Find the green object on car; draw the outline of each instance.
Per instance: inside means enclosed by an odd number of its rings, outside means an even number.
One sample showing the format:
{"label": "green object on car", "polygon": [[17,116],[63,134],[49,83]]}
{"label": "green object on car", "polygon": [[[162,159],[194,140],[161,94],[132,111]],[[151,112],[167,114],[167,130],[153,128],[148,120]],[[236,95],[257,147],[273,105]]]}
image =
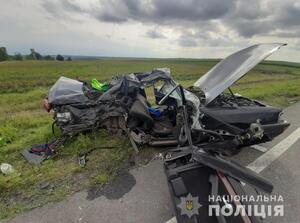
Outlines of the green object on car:
{"label": "green object on car", "polygon": [[92,79],[91,84],[94,89],[105,92],[106,91],[109,89],[109,85],[105,82],[104,83],[100,83],[97,79]]}

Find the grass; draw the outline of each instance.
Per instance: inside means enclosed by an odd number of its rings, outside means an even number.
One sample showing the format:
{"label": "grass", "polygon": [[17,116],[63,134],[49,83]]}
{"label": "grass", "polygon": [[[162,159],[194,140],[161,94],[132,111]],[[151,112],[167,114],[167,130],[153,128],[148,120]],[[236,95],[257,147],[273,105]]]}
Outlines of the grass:
{"label": "grass", "polygon": [[[51,129],[52,115],[45,112],[41,107],[41,100],[45,97],[50,86],[62,75],[73,78],[78,77],[84,80],[95,78],[101,81],[110,80],[112,75],[141,71],[149,71],[156,67],[170,67],[174,78],[186,87],[190,86],[203,74],[219,61],[215,60],[165,60],[151,59],[145,60],[121,59],[104,59],[106,60],[60,62],[54,61],[12,61],[0,63],[0,163],[4,162],[12,164],[16,173],[9,175],[0,174],[0,219],[10,218],[20,213],[43,205],[49,202],[58,201],[75,192],[89,187],[95,184],[106,184],[114,177],[118,169],[132,152],[131,147],[126,139],[117,139],[102,131],[88,135],[81,135],[71,140],[63,147],[59,147],[59,155],[53,159],[44,162],[42,166],[32,166],[21,157],[20,151],[36,143],[48,142],[52,137]],[[234,91],[246,96],[265,101],[270,104],[283,107],[300,100],[300,65],[295,63],[279,62],[267,62],[259,65],[244,78],[238,81],[233,87]],[[80,168],[75,161],[77,152],[93,147],[95,145],[116,145],[117,149],[107,149],[97,150],[89,156],[89,160],[85,168]],[[150,149],[145,149],[145,154],[149,153]],[[42,190],[40,185],[48,185]]]}

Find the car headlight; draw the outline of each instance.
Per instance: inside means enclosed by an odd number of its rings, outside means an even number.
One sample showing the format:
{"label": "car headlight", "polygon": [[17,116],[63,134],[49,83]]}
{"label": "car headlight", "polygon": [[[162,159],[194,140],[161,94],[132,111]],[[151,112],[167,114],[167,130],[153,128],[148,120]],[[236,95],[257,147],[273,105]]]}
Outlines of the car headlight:
{"label": "car headlight", "polygon": [[284,120],[282,116],[283,116],[283,112],[280,112],[278,116],[278,122],[280,122],[284,121]]}
{"label": "car headlight", "polygon": [[65,123],[71,121],[72,117],[71,118],[71,113],[69,112],[63,112],[61,113],[56,113],[56,121]]}

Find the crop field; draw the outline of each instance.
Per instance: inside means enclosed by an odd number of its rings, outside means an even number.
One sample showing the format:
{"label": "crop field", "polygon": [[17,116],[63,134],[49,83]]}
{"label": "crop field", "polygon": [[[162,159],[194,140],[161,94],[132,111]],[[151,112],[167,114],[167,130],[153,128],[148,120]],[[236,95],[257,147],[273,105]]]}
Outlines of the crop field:
{"label": "crop field", "polygon": [[[0,174],[0,219],[10,218],[20,213],[45,204],[49,202],[56,202],[77,191],[103,185],[112,180],[120,167],[125,165],[133,152],[130,145],[125,137],[118,139],[108,135],[103,129],[93,134],[81,135],[68,141],[66,145],[58,149],[58,156],[46,161],[40,166],[33,166],[23,159],[20,153],[21,150],[28,148],[33,144],[48,142],[53,138],[51,127],[52,121],[52,113],[48,113],[41,107],[41,101],[45,97],[50,86],[61,76],[77,78],[88,81],[95,77],[100,81],[108,81],[114,75],[140,71],[148,71],[158,67],[169,67],[175,80],[185,87],[191,86],[198,78],[218,62],[217,60],[167,59],[104,59],[102,60],[78,61],[9,61],[0,63],[0,163],[10,163],[14,168],[14,173],[7,175]],[[259,65],[232,87],[233,91],[242,95],[263,101],[276,106],[285,107],[300,100],[300,64],[284,62],[274,62],[268,61]],[[106,146],[116,146],[116,149],[105,149],[97,150],[90,154],[87,164],[84,168],[79,167],[76,161],[77,153],[89,149],[94,146]],[[144,156],[141,165],[149,159],[152,148],[143,148],[140,156]]]}

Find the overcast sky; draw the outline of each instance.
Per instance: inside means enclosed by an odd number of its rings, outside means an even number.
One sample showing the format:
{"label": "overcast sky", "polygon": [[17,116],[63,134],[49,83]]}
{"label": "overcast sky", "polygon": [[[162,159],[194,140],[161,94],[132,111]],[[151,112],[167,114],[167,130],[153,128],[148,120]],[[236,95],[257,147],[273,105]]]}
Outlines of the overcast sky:
{"label": "overcast sky", "polygon": [[104,56],[158,57],[214,58],[223,57],[237,50],[256,43],[275,42],[289,43],[270,59],[294,61],[300,62],[300,0],[294,0],[80,0],[0,0],[1,7],[0,12],[0,45],[6,46],[10,54],[17,52],[28,53],[31,47],[43,54],[58,54]]}

